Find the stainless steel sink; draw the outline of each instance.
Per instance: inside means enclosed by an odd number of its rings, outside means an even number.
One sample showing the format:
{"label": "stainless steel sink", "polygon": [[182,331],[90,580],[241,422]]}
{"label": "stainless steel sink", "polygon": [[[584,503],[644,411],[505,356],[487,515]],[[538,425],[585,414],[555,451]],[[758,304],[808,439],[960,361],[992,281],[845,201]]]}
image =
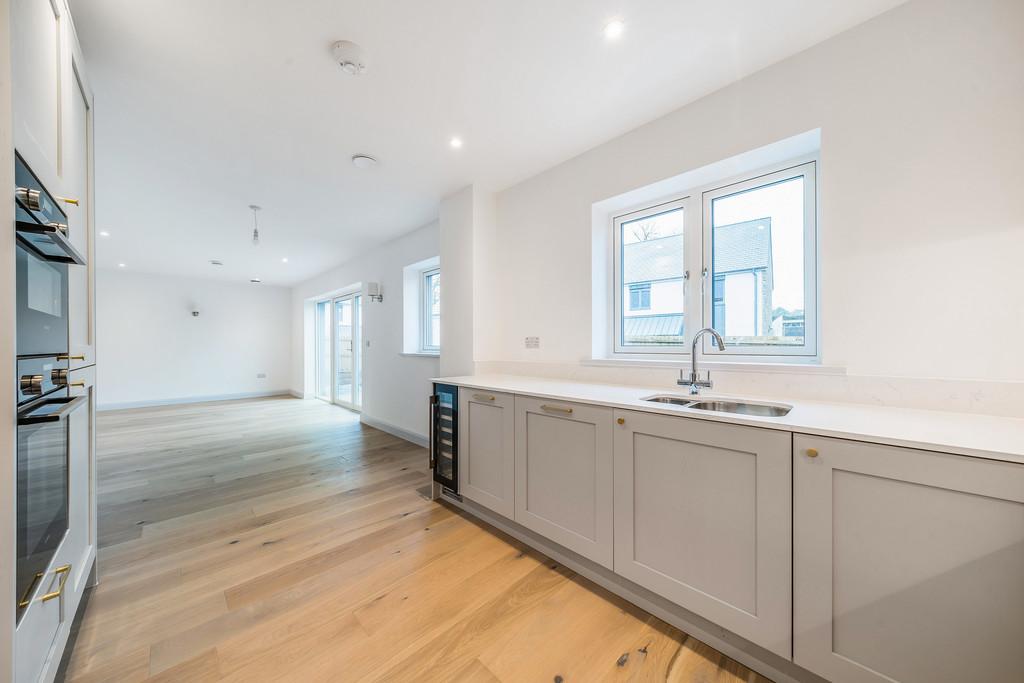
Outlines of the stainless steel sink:
{"label": "stainless steel sink", "polygon": [[690,397],[675,395],[655,395],[641,399],[650,402],[669,404],[681,407],[701,410],[767,417],[779,417],[787,415],[793,409],[790,405],[726,400],[702,400],[698,397]]}
{"label": "stainless steel sink", "polygon": [[766,417],[779,417],[787,415],[791,410],[791,406],[779,404],[768,404],[718,400],[708,400],[690,403],[687,407],[694,409]]}
{"label": "stainless steel sink", "polygon": [[659,395],[657,396],[653,396],[641,399],[645,401],[670,404],[680,406],[687,406],[694,402],[693,399],[679,396],[665,395]]}

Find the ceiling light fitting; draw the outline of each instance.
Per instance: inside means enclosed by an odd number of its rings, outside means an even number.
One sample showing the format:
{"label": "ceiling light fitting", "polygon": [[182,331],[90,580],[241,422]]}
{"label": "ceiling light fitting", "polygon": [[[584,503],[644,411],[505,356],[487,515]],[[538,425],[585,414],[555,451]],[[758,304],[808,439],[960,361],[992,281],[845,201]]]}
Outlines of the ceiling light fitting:
{"label": "ceiling light fitting", "polygon": [[334,58],[345,73],[352,75],[361,75],[365,73],[367,69],[367,62],[362,49],[359,45],[353,42],[345,40],[341,40],[332,44],[332,53]]}
{"label": "ceiling light fitting", "polygon": [[463,142],[461,138],[457,137],[452,137],[449,143],[451,147],[455,149],[459,149],[463,147]]}
{"label": "ceiling light fitting", "polygon": [[367,169],[375,166],[378,162],[374,157],[364,154],[356,154],[351,157],[352,164],[357,168],[362,169]]}
{"label": "ceiling light fitting", "polygon": [[259,246],[260,242],[260,237],[258,227],[258,213],[261,209],[261,207],[257,205],[249,205],[250,211],[251,209],[253,213],[254,227],[252,235],[252,243],[254,247]]}

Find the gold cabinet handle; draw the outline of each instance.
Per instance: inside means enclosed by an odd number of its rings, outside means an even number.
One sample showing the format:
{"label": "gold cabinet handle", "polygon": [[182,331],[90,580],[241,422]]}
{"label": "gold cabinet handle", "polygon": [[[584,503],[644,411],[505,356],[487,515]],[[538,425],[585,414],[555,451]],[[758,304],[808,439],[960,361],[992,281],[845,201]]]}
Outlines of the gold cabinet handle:
{"label": "gold cabinet handle", "polygon": [[805,452],[807,456],[811,458],[815,458],[818,457],[819,453],[818,449],[812,448],[808,448]]}
{"label": "gold cabinet handle", "polygon": [[80,205],[79,199],[61,197],[60,199],[67,204],[76,206],[76,207]]}
{"label": "gold cabinet handle", "polygon": [[558,412],[566,414],[572,414],[574,409],[552,405],[544,404],[540,406],[542,410],[550,412]]}
{"label": "gold cabinet handle", "polygon": [[624,425],[625,421],[625,419],[620,417],[616,420],[618,425]]}
{"label": "gold cabinet handle", "polygon": [[62,575],[56,590],[45,594],[40,597],[40,602],[46,602],[50,600],[58,598],[61,596],[66,583],[70,575],[71,565],[70,564],[59,567],[55,570],[55,574],[59,574]]}
{"label": "gold cabinet handle", "polygon": [[496,401],[495,396],[491,395],[482,394],[476,393],[478,394],[473,394],[473,398],[480,401]]}
{"label": "gold cabinet handle", "polygon": [[72,387],[78,387],[83,388],[86,386],[86,382],[83,380],[78,380],[76,381],[70,382],[69,386]]}
{"label": "gold cabinet handle", "polygon": [[34,577],[18,604],[19,608],[27,607],[31,602],[31,597],[37,583],[44,577],[45,573],[43,572],[38,572]]}
{"label": "gold cabinet handle", "polygon": [[58,355],[55,359],[60,360],[75,361],[73,360],[84,361],[85,359],[85,355],[69,355],[66,354],[62,355]]}

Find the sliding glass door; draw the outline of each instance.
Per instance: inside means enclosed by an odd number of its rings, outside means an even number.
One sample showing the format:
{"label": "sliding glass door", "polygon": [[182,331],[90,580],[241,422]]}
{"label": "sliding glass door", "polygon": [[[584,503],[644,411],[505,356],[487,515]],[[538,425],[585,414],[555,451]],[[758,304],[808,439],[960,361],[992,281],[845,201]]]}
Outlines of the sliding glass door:
{"label": "sliding glass door", "polygon": [[353,409],[360,409],[362,396],[361,385],[361,296],[356,293],[317,303],[317,397]]}

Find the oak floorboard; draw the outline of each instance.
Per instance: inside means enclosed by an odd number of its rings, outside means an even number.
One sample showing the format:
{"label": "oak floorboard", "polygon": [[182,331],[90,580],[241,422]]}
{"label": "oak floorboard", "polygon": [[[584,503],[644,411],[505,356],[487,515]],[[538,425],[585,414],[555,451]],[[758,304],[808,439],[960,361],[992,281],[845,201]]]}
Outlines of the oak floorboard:
{"label": "oak floorboard", "polygon": [[76,683],[210,681],[451,681],[495,683],[522,681],[643,681],[765,683],[764,678],[526,546],[449,505],[428,500],[422,493],[429,480],[425,449],[361,424],[355,413],[317,401],[273,398],[103,412],[97,416],[100,582],[87,603],[65,678]]}

